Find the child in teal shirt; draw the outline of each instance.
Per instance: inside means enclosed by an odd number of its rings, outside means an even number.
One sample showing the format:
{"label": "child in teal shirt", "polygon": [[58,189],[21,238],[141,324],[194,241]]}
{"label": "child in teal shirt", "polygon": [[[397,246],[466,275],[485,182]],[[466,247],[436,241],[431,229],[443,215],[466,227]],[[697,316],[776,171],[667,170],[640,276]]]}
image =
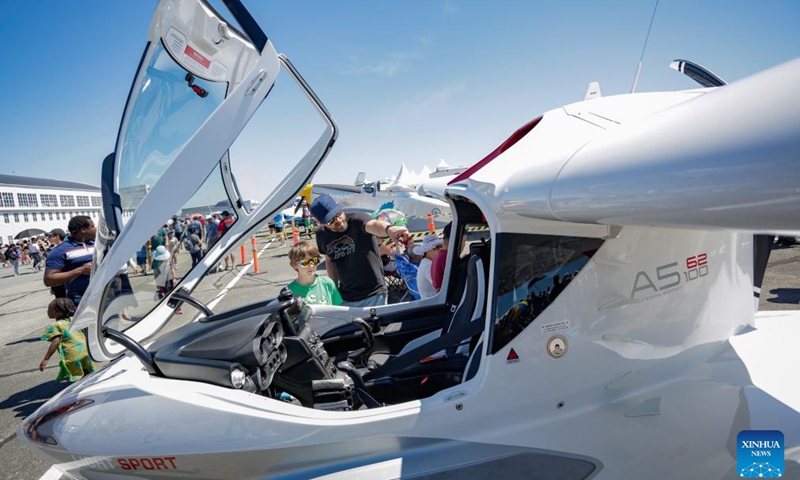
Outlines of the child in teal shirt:
{"label": "child in teal shirt", "polygon": [[41,339],[50,343],[48,349],[39,366],[39,371],[44,371],[52,355],[58,351],[60,370],[56,382],[66,378],[71,382],[78,380],[87,374],[95,371],[95,366],[88,354],[85,335],[80,331],[70,331],[71,318],[76,308],[72,300],[65,298],[55,298],[48,306],[48,317],[56,321],[45,329]]}

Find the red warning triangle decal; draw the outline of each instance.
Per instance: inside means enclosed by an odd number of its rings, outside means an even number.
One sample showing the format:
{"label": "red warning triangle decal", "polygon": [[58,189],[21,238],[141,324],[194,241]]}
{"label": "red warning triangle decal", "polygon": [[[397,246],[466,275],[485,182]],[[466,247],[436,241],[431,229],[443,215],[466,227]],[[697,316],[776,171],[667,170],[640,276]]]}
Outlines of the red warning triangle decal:
{"label": "red warning triangle decal", "polygon": [[507,357],[507,361],[509,362],[516,361],[520,360],[518,355],[512,347]]}

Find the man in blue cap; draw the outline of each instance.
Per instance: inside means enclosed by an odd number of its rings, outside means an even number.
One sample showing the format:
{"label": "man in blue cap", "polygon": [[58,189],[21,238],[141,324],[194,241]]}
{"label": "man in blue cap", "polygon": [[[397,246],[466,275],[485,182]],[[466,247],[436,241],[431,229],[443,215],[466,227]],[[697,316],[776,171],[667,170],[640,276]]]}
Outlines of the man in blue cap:
{"label": "man in blue cap", "polygon": [[383,267],[378,248],[377,238],[390,238],[394,241],[404,242],[408,237],[408,230],[403,226],[394,226],[386,222],[371,218],[367,213],[357,212],[345,213],[340,205],[329,195],[321,195],[314,200],[310,207],[311,213],[321,226],[316,235],[317,246],[320,253],[326,257],[326,270],[328,275],[337,285],[345,306],[362,307],[385,305],[387,301],[387,289],[384,282]]}

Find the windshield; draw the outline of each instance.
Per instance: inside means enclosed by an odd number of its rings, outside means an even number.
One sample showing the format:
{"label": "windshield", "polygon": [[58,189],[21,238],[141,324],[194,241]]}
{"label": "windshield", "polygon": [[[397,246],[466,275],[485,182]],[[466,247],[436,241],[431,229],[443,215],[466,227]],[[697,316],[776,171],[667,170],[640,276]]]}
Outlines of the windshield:
{"label": "windshield", "polygon": [[[139,342],[155,335],[174,314],[181,314],[171,296],[179,288],[191,292],[206,274],[234,267],[233,250],[240,251],[271,216],[293,198],[308,183],[336,140],[336,126],[326,109],[284,55],[280,57],[262,31],[241,8],[226,13],[226,18],[203,0],[162,0],[158,5],[124,113],[115,152],[103,162],[103,218],[99,223],[92,279],[72,323],[75,328],[89,327],[93,357],[107,360],[121,352],[121,345],[103,339],[104,326],[122,331]],[[287,79],[297,92],[294,96],[274,98],[280,72],[288,72]],[[247,19],[247,35],[228,16]],[[294,102],[302,101],[303,114]],[[263,113],[271,122],[259,121]],[[298,129],[307,133],[287,134]]]}
{"label": "windshield", "polygon": [[102,311],[103,325],[122,332],[132,326],[153,310],[164,297],[173,290],[194,267],[198,265],[220,239],[223,233],[237,221],[237,216],[230,205],[219,167],[216,167],[182,210],[165,217],[163,223],[141,246],[130,260],[116,274],[106,288]]}
{"label": "windshield", "polygon": [[160,43],[154,50],[132,98],[134,103],[121,138],[121,153],[118,166],[118,187],[123,213],[124,224],[172,161],[175,155],[225,98],[228,83],[207,81],[195,76],[177,63]]}
{"label": "windshield", "polygon": [[[162,42],[152,48],[132,93],[131,104],[120,138],[120,151],[116,168],[123,226],[127,223],[144,198],[161,178],[183,146],[224,100],[228,89],[228,82],[202,79],[178,64]],[[218,164],[183,208],[174,212],[163,212],[163,221],[126,264],[122,265],[106,287],[102,311],[103,325],[123,331],[149,313],[160,301],[202,258],[221,235],[221,229],[228,227],[237,220]],[[178,262],[178,255],[181,250],[191,254],[191,261]],[[173,28],[169,37],[185,42]]]}

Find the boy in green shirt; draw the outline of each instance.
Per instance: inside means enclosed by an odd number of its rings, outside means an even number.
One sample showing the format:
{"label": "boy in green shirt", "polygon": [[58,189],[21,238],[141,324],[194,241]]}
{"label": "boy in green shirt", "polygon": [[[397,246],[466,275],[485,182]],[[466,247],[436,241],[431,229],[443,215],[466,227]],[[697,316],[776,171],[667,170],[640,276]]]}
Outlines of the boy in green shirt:
{"label": "boy in green shirt", "polygon": [[307,304],[340,305],[343,301],[333,280],[326,276],[320,276],[316,274],[316,268],[319,263],[319,251],[315,245],[307,241],[301,241],[294,245],[290,250],[288,255],[291,267],[297,272],[297,278],[287,286],[294,294],[302,297]]}

